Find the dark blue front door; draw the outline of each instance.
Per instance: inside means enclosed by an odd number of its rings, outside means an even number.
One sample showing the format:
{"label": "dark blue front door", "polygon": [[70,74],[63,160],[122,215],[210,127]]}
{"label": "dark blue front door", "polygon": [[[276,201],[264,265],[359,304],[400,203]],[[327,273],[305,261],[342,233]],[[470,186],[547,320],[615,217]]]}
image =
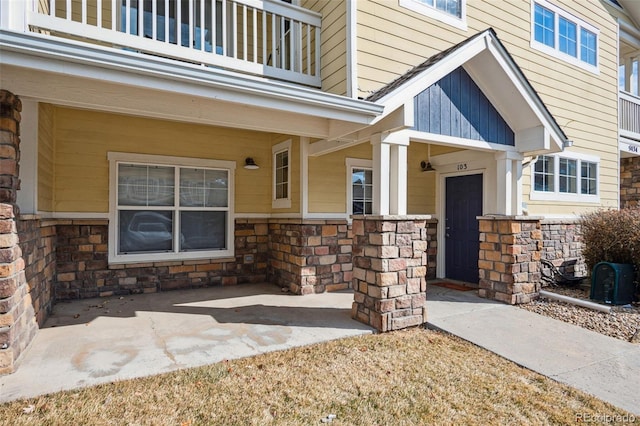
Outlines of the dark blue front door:
{"label": "dark blue front door", "polygon": [[446,277],[457,280],[477,284],[479,280],[478,269],[479,241],[479,229],[477,217],[482,215],[482,204],[483,196],[482,192],[483,178],[481,174],[469,175],[446,178],[445,235]]}

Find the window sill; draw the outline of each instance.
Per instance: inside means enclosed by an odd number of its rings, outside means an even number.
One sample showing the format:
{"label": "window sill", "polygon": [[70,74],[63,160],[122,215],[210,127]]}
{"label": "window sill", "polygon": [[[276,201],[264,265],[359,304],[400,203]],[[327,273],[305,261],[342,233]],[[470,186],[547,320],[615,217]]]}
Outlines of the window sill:
{"label": "window sill", "polygon": [[176,253],[151,253],[124,255],[110,254],[108,261],[110,268],[119,265],[123,265],[141,263],[163,263],[167,262],[171,263],[180,264],[190,261],[196,261],[204,259],[209,259],[214,262],[235,261],[234,250],[218,250],[214,251],[192,252]]}

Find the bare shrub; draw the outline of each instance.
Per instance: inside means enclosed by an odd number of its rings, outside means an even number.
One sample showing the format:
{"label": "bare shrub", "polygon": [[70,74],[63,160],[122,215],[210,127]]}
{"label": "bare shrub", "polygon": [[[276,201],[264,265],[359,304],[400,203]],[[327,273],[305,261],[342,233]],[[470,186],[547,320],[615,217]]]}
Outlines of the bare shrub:
{"label": "bare shrub", "polygon": [[583,242],[583,256],[590,271],[599,262],[626,263],[635,265],[636,271],[640,270],[640,209],[623,209],[619,210],[602,210],[582,215],[581,219]]}

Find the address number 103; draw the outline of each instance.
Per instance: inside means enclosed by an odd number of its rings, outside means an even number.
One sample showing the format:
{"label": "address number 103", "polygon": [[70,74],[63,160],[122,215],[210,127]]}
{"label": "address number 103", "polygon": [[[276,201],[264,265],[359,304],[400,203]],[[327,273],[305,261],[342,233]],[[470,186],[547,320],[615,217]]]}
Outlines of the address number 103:
{"label": "address number 103", "polygon": [[456,170],[459,171],[469,170],[468,169],[468,164],[466,163],[458,163],[456,166]]}

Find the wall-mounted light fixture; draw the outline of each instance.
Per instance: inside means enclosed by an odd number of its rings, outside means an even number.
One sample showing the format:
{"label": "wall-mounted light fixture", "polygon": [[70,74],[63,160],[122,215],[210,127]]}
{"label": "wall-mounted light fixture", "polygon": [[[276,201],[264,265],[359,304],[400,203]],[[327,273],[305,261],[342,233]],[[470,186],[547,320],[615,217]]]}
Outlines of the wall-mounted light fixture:
{"label": "wall-mounted light fixture", "polygon": [[573,141],[568,139],[563,142],[563,148],[567,148],[572,146],[573,145]]}
{"label": "wall-mounted light fixture", "polygon": [[255,162],[253,158],[249,157],[248,156],[245,160],[245,164],[244,167],[245,169],[252,170],[259,169],[259,167]]}
{"label": "wall-mounted light fixture", "polygon": [[428,145],[428,156],[427,161],[421,161],[420,165],[422,170],[422,172],[430,172],[435,171],[435,167],[434,169],[430,162],[430,145]]}

